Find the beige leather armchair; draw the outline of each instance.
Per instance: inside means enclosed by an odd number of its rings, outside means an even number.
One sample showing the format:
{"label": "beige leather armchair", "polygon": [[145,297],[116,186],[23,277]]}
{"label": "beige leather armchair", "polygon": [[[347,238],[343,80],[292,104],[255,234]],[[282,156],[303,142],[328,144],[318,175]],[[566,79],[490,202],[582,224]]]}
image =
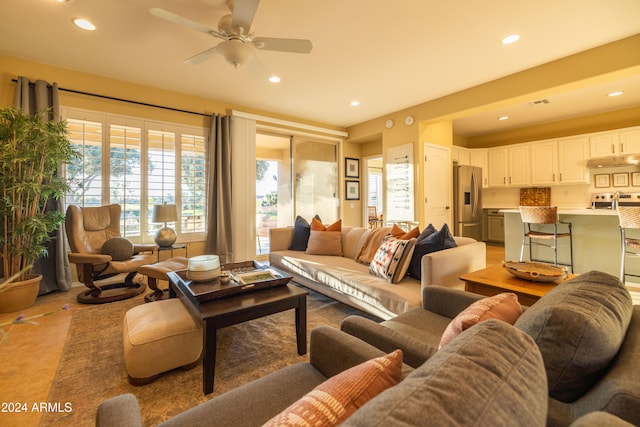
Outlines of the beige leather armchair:
{"label": "beige leather armchair", "polygon": [[[65,220],[66,232],[71,252],[68,256],[70,262],[76,264],[78,277],[89,289],[79,294],[77,298],[78,302],[94,304],[104,303],[126,299],[142,293],[146,288],[145,284],[132,282],[138,270],[142,265],[154,263],[156,259],[153,253],[158,247],[154,244],[141,245],[132,243],[132,255],[126,259],[116,260],[110,255],[102,253],[103,245],[111,239],[120,238],[120,220],[121,206],[116,204],[106,206],[82,208],[74,205],[68,207]],[[93,283],[122,273],[127,273],[125,281],[121,283],[107,283],[102,285]]]}

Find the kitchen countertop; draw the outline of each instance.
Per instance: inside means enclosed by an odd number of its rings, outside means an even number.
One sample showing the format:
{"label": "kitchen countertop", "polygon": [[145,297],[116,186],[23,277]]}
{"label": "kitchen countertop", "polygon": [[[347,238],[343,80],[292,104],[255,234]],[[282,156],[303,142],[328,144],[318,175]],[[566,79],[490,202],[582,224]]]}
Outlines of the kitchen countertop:
{"label": "kitchen countertop", "polygon": [[[610,209],[602,209],[580,208],[566,208],[558,207],[558,215],[574,215],[597,216],[617,216],[617,211]],[[508,208],[504,209],[499,210],[504,213],[520,213],[518,208]]]}

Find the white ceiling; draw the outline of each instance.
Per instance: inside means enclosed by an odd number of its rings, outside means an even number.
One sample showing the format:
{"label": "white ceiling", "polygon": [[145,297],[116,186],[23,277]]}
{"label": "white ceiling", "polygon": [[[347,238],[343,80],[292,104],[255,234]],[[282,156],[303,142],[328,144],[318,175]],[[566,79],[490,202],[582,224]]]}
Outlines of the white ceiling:
{"label": "white ceiling", "polygon": [[[278,85],[260,79],[246,67],[235,69],[218,56],[200,65],[185,64],[183,60],[217,44],[220,40],[150,15],[148,8],[159,7],[215,29],[220,16],[229,13],[224,0],[76,0],[60,5],[54,0],[1,0],[0,53],[70,69],[166,89],[269,112],[345,127],[384,115],[594,47],[640,33],[640,0],[371,0],[262,0],[252,25],[257,36],[311,39],[314,48],[309,55],[260,51],[256,54],[266,67],[282,77]],[[469,135],[561,118],[640,105],[640,76],[617,83],[549,98],[550,104],[540,107],[514,106],[512,111],[496,110],[454,121],[456,132]],[[82,31],[70,23],[75,16],[92,20],[98,28],[93,32]],[[502,46],[499,41],[510,33],[519,33],[522,39],[514,45]],[[613,88],[627,91],[624,96],[603,101],[602,93]],[[496,117],[508,113],[513,119],[498,123]],[[356,108],[348,104],[355,98],[362,103]],[[73,82],[63,82],[72,89]]]}

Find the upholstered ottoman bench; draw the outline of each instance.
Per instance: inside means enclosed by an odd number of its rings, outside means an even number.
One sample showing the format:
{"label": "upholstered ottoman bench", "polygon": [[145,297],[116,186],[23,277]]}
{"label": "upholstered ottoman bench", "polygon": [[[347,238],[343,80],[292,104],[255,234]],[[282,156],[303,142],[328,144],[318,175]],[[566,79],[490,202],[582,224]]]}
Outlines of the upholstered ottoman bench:
{"label": "upholstered ottoman bench", "polygon": [[151,302],[166,299],[169,293],[158,288],[157,284],[159,280],[168,280],[167,273],[169,272],[183,270],[187,269],[188,263],[188,258],[182,257],[175,257],[153,264],[143,265],[138,269],[138,273],[148,276],[148,288],[154,291],[144,296],[145,302]]}
{"label": "upholstered ottoman bench", "polygon": [[202,327],[191,315],[181,301],[176,298],[159,301],[150,304],[142,304],[131,309],[125,314],[123,324],[123,339],[125,364],[130,383],[134,385],[146,384],[156,379],[159,374],[179,367],[187,369],[195,367],[199,361],[202,350]]}

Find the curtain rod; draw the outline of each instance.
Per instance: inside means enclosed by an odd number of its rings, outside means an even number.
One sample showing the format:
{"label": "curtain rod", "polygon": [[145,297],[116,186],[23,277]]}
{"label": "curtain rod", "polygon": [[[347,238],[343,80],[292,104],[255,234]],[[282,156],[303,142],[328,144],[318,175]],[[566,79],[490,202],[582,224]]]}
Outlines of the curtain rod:
{"label": "curtain rod", "polygon": [[[207,117],[211,117],[211,114],[197,112],[170,107],[154,104],[114,97],[82,91],[71,89],[59,87],[58,90],[72,93],[95,97],[105,99],[129,103],[144,106],[151,107],[173,111],[202,116]],[[29,86],[33,86],[35,83],[29,81]],[[17,83],[17,79],[12,79],[12,82]],[[47,84],[48,88],[52,85]]]}

